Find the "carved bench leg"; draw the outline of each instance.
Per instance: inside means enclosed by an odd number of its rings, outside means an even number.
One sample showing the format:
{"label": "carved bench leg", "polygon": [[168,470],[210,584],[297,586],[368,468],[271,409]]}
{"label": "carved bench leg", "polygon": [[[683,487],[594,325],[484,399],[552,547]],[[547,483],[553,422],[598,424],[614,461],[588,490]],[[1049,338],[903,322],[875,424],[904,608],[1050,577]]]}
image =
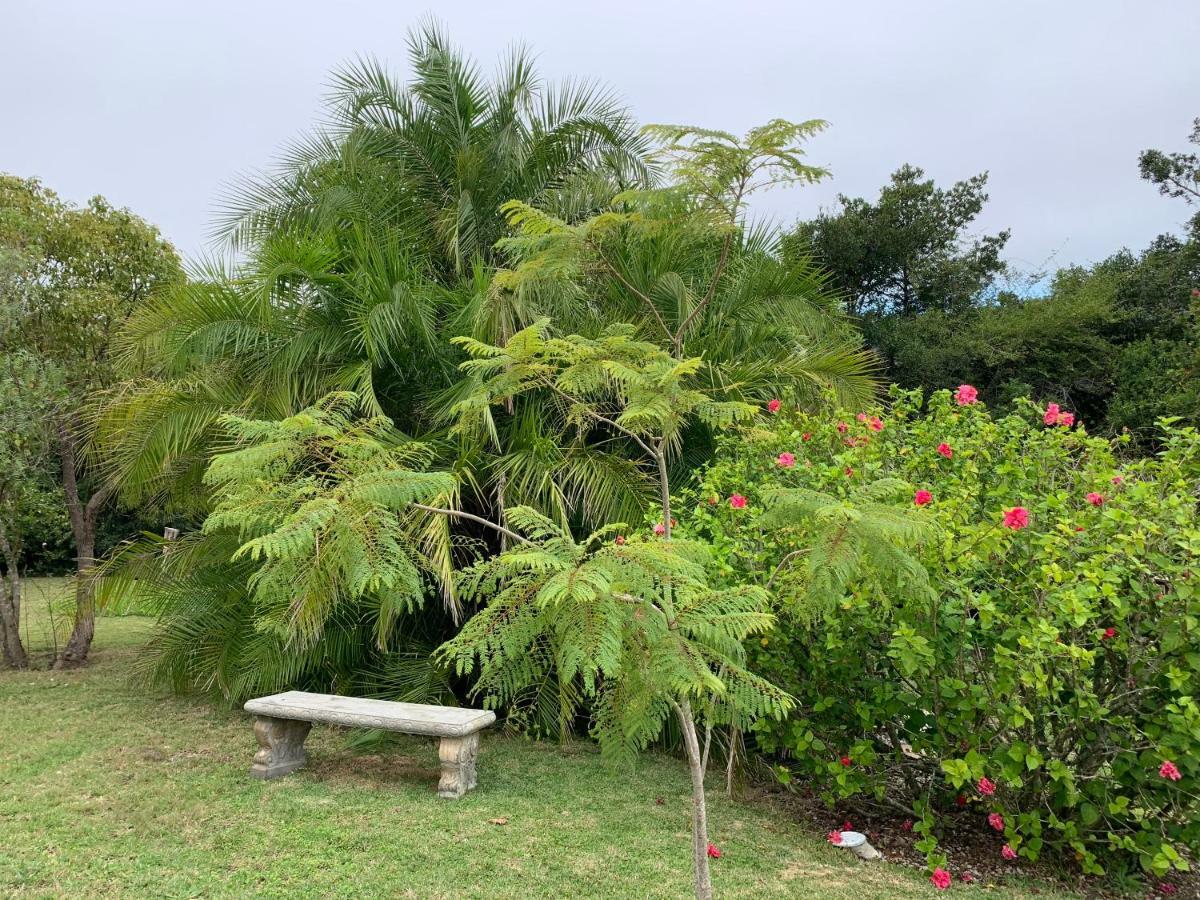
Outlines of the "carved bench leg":
{"label": "carved bench leg", "polygon": [[441,761],[441,776],[438,788],[439,797],[450,799],[459,798],[476,786],[476,762],[479,743],[479,732],[462,737],[443,737],[439,745],[439,757]]}
{"label": "carved bench leg", "polygon": [[253,730],[260,747],[256,754],[249,774],[253,777],[266,780],[283,776],[305,765],[307,760],[303,745],[311,727],[311,723],[265,716],[255,716]]}

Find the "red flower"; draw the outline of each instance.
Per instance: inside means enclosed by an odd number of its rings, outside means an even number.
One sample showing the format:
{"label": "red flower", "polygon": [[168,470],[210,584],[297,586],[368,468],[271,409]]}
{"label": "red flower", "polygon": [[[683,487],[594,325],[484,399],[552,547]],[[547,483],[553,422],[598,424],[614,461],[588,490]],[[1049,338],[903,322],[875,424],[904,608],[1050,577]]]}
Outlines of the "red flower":
{"label": "red flower", "polygon": [[781,401],[778,399],[771,399],[767,404],[768,411],[773,414],[777,413],[781,407]]}
{"label": "red flower", "polygon": [[626,542],[626,538],[622,535],[618,535],[615,540],[616,545],[623,546]]}
{"label": "red flower", "polygon": [[955,393],[955,401],[960,406],[973,405],[977,400],[977,390],[972,386],[968,384],[962,384],[957,389]]}
{"label": "red flower", "polygon": [[1002,848],[1001,853],[1002,858],[1006,860],[1012,860],[1017,858],[1017,854],[1013,848],[1009,844],[1005,844]]}
{"label": "red flower", "polygon": [[848,820],[845,820],[842,826],[842,831],[852,831],[853,827],[852,823]]}
{"label": "red flower", "polygon": [[981,794],[988,796],[994,795],[997,786],[989,779],[983,776],[978,783],[978,788]]}
{"label": "red flower", "polygon": [[916,506],[922,507],[930,503],[933,498],[932,494],[928,490],[920,489],[915,492],[913,501]]}
{"label": "red flower", "polygon": [[848,767],[852,765],[852,759],[848,756],[843,755],[840,759],[840,764],[844,767]]}
{"label": "red flower", "polygon": [[942,442],[937,446],[936,451],[937,453],[947,459],[953,458],[953,451],[948,443]]}
{"label": "red flower", "polygon": [[707,855],[711,858],[717,859],[721,857],[721,852],[717,846],[710,842],[707,846]]}
{"label": "red flower", "polygon": [[955,799],[956,804],[960,807],[965,807],[968,802],[968,798],[963,794],[958,794]]}
{"label": "red flower", "polygon": [[1101,506],[1105,501],[1105,497],[1101,494],[1097,492],[1089,492],[1086,496],[1087,502],[1095,507]]}
{"label": "red flower", "polygon": [[869,419],[868,426],[872,431],[878,432],[882,431],[884,427],[882,420],[874,416]]}
{"label": "red flower", "polygon": [[747,501],[745,496],[735,493],[729,497],[729,503],[732,508],[738,509],[745,508]]}
{"label": "red flower", "polygon": [[662,522],[658,522],[653,526],[653,530],[656,535],[661,535],[665,534],[666,526]]}
{"label": "red flower", "polygon": [[1062,412],[1058,417],[1058,424],[1064,427],[1071,427],[1075,422],[1075,415],[1070,412]]}
{"label": "red flower", "polygon": [[828,832],[827,839],[831,844],[838,845],[842,844],[842,837],[840,832],[836,830]]}
{"label": "red flower", "polygon": [[844,433],[848,430],[849,426],[844,422],[839,422],[836,427],[837,431],[840,433]]}
{"label": "red flower", "polygon": [[1101,636],[1101,640],[1109,640],[1113,638],[1117,635],[1117,630],[1113,627],[1109,627],[1104,630]]}
{"label": "red flower", "polygon": [[1054,403],[1049,403],[1044,414],[1043,419],[1044,424],[1048,426],[1055,425],[1058,421],[1060,413],[1060,408],[1058,404]]}
{"label": "red flower", "polygon": [[868,418],[866,414],[861,412],[856,415],[856,420],[863,423],[867,422]]}
{"label": "red flower", "polygon": [[1077,532],[1081,532],[1085,531],[1085,530],[1084,526],[1075,526],[1074,530]]}
{"label": "red flower", "polygon": [[914,822],[910,819],[906,819],[901,825],[902,830],[906,832],[912,832]]}
{"label": "red flower", "polygon": [[846,467],[844,470],[844,474],[848,477],[853,477],[854,473],[854,469],[851,467]]}
{"label": "red flower", "polygon": [[779,466],[786,468],[794,467],[795,463],[795,456],[789,452],[781,452],[777,458],[777,462]]}
{"label": "red flower", "polygon": [[1123,476],[1119,475],[1116,475],[1111,478],[1111,484],[1118,486],[1123,483]]}
{"label": "red flower", "polygon": [[1174,781],[1180,780],[1182,776],[1176,765],[1170,760],[1163,762],[1158,771],[1160,775],[1164,778]]}
{"label": "red flower", "polygon": [[811,440],[811,432],[804,432],[801,437],[802,442],[807,442]]}
{"label": "red flower", "polygon": [[1002,815],[994,812],[988,815],[988,822],[991,827],[998,832],[1003,831],[1005,827],[1005,823]]}
{"label": "red flower", "polygon": [[1167,882],[1163,882],[1158,885],[1158,890],[1165,895],[1172,895],[1176,893],[1178,887],[1173,883]]}
{"label": "red flower", "polygon": [[1018,506],[1010,509],[1005,512],[1003,520],[1004,527],[1014,530],[1019,530],[1028,526],[1029,522],[1029,514],[1026,508]]}
{"label": "red flower", "polygon": [[937,889],[942,890],[948,889],[953,879],[949,872],[941,868],[935,868],[930,879]]}
{"label": "red flower", "polygon": [[964,883],[973,883],[975,879],[973,875],[969,872],[964,872],[960,877]]}

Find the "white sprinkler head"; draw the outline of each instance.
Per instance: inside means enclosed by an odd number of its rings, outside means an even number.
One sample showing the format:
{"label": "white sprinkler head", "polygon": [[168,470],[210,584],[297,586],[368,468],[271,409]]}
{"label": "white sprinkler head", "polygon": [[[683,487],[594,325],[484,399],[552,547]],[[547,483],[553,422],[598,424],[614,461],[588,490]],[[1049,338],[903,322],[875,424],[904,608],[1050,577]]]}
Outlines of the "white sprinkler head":
{"label": "white sprinkler head", "polygon": [[864,834],[853,831],[840,831],[841,841],[837,846],[851,850],[860,858],[864,860],[876,860],[882,858],[882,854],[871,845]]}

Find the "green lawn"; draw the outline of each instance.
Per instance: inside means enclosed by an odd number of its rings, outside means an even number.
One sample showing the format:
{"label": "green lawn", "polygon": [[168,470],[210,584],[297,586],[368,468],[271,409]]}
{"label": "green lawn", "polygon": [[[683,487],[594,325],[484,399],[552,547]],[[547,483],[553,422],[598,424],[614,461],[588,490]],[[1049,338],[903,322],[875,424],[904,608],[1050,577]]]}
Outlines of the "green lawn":
{"label": "green lawn", "polygon": [[[479,789],[458,802],[436,798],[437,764],[433,744],[411,738],[382,753],[353,754],[343,733],[317,725],[308,741],[310,766],[292,776],[263,784],[246,775],[256,745],[244,714],[195,700],[147,694],[131,686],[126,673],[149,623],[138,617],[100,619],[93,666],[78,672],[1,673],[0,683],[0,894],[19,897],[62,896],[196,897],[248,895],[466,897],[686,897],[690,892],[689,789],[685,767],[670,757],[649,754],[632,772],[613,772],[585,742],[566,748],[488,734],[482,743]],[[733,803],[714,795],[709,813],[712,833],[724,854],[712,867],[719,896],[832,898],[919,897],[937,894],[919,873],[899,866],[857,863],[767,803]],[[1019,888],[974,886],[994,897],[1029,897]],[[33,633],[44,627],[36,602],[29,603]]]}

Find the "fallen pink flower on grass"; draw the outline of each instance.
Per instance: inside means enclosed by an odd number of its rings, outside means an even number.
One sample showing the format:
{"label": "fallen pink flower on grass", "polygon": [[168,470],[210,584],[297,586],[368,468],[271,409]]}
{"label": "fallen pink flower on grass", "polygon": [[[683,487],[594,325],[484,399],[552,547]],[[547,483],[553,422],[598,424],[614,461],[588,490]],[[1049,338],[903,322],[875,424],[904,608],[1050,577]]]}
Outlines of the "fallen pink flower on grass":
{"label": "fallen pink flower on grass", "polygon": [[1006,860],[1013,860],[1017,858],[1017,854],[1013,848],[1009,844],[1005,844],[1002,848],[1001,853],[1002,858]]}
{"label": "fallen pink flower on grass", "polygon": [[952,876],[948,871],[941,868],[934,869],[930,879],[937,889],[942,890],[948,889],[952,881]]}
{"label": "fallen pink flower on grass", "polygon": [[827,838],[828,842],[835,845],[840,845],[842,842],[842,836],[840,831],[835,830],[828,832]]}
{"label": "fallen pink flower on grass", "polygon": [[707,855],[711,858],[715,859],[720,858],[722,854],[718,847],[710,842],[707,846]]}

